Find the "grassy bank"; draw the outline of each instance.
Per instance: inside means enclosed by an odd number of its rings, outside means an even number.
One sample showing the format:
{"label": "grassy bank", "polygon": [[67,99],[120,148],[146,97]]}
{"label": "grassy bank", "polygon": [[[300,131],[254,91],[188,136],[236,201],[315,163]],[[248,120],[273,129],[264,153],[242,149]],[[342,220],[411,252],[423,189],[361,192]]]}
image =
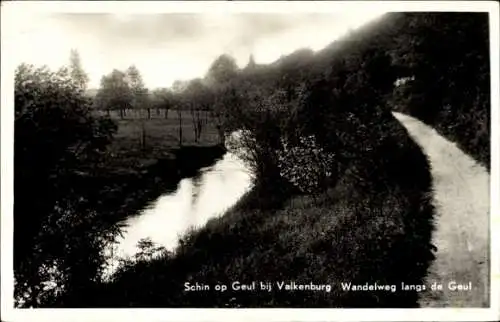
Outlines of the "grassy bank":
{"label": "grassy bank", "polygon": [[142,155],[150,162],[134,167],[113,168],[114,172],[102,167],[98,172],[91,176],[77,176],[72,180],[72,184],[78,184],[88,190],[83,192],[87,196],[94,196],[100,203],[95,207],[95,211],[114,213],[117,220],[122,220],[135,214],[161,195],[170,191],[174,191],[177,187],[178,182],[184,178],[195,176],[199,169],[211,165],[221,158],[226,151],[224,147],[217,145],[211,146],[186,146],[175,148],[170,148],[166,157],[158,159],[156,155]]}

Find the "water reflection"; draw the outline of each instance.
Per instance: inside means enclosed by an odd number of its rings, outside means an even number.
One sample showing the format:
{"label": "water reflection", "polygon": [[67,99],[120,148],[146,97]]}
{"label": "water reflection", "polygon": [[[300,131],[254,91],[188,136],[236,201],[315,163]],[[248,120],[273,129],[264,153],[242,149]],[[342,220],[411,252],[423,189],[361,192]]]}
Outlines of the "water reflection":
{"label": "water reflection", "polygon": [[[123,236],[117,239],[118,244],[113,247],[113,260],[109,263],[105,277],[110,276],[116,268],[118,258],[132,257],[138,252],[137,243],[144,238],[149,238],[155,243],[171,251],[175,249],[178,244],[179,238],[191,228],[201,227],[210,219],[221,215],[241,198],[243,194],[251,188],[252,181],[250,173],[245,166],[243,162],[232,153],[228,152],[223,158],[212,166],[202,169],[199,177],[182,179],[175,192],[160,197],[148,208],[143,210],[139,215],[127,220]],[[108,249],[108,254],[112,250]]]}

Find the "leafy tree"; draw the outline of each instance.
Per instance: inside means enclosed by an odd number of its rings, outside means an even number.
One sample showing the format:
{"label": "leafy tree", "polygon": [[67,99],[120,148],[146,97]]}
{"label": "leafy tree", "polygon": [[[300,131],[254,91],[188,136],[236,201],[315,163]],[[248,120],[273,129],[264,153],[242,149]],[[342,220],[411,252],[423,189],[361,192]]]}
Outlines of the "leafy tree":
{"label": "leafy tree", "polygon": [[80,89],[85,90],[87,89],[87,86],[89,79],[88,75],[85,72],[81,64],[81,61],[80,56],[77,50],[76,49],[72,49],[70,53],[70,66],[69,64],[71,78],[72,78],[75,83]]}
{"label": "leafy tree", "polygon": [[213,87],[214,95],[213,105],[210,111],[212,117],[215,121],[217,130],[219,134],[220,143],[225,145],[225,133],[234,131],[243,126],[245,114],[242,112],[247,104],[242,98],[244,97],[238,94],[244,90],[238,87],[236,82],[221,84]]}
{"label": "leafy tree", "polygon": [[207,73],[206,78],[209,83],[214,84],[220,84],[228,82],[234,79],[234,78],[238,73],[238,67],[233,57],[225,54],[218,57],[211,65]]}
{"label": "leafy tree", "polygon": [[185,90],[183,92],[184,97],[185,95],[185,100],[189,106],[189,108],[192,118],[194,134],[195,134],[195,143],[200,139],[204,124],[208,123],[207,122],[207,117],[206,116],[211,104],[211,96],[208,88],[203,84],[201,79],[194,79],[189,82]]}
{"label": "leafy tree", "polygon": [[283,100],[283,94],[279,89],[270,95],[269,90],[239,77],[231,82],[219,87],[219,91],[215,95],[216,99],[214,109],[222,121],[222,128],[227,133],[237,132],[233,134],[237,139],[228,138],[225,143],[228,148],[246,163],[252,174],[258,191],[263,194],[262,198],[267,201],[260,207],[273,207],[277,206],[276,202],[281,202],[283,194],[288,193],[291,185],[279,172],[277,150],[281,149],[280,139],[283,133],[283,125],[290,116],[287,102]]}
{"label": "leafy tree", "polygon": [[179,145],[182,146],[183,136],[183,124],[182,113],[186,105],[187,105],[183,93],[187,86],[187,82],[178,80],[173,82],[172,88],[174,95],[174,103],[177,114],[178,119],[179,139]]}
{"label": "leafy tree", "polygon": [[125,110],[132,106],[134,97],[126,78],[126,74],[120,71],[115,69],[108,75],[102,77],[101,80],[100,87],[96,96],[96,102],[99,107],[107,111],[109,116],[111,110],[119,110],[122,119],[124,116]]}
{"label": "leafy tree", "polygon": [[77,292],[80,288],[97,281],[104,264],[101,248],[118,229],[109,218],[93,211],[98,200],[92,198],[86,193],[89,179],[94,175],[117,126],[108,118],[94,118],[91,114],[91,101],[84,95],[84,91],[74,82],[68,70],[64,68],[55,73],[44,67],[38,68],[24,64],[17,68],[15,76],[15,105],[14,208],[14,266],[16,283],[15,294],[18,306],[41,306],[50,304],[51,295],[63,292]]}
{"label": "leafy tree", "polygon": [[245,65],[245,70],[251,70],[255,69],[257,65],[255,61],[254,55],[252,53],[249,58],[249,60],[246,66]]}
{"label": "leafy tree", "polygon": [[154,90],[153,89],[151,97],[152,105],[152,106],[157,109],[159,115],[159,109],[164,109],[165,113],[165,119],[167,119],[169,110],[173,107],[174,102],[173,95],[174,95],[172,91],[167,88],[158,88]]}
{"label": "leafy tree", "polygon": [[[135,65],[131,65],[126,71],[125,80],[130,88],[131,96],[131,107],[137,112],[141,115],[142,110],[146,108],[148,115],[148,119],[151,119],[151,104],[148,90],[145,86],[141,75],[139,71]],[[141,143],[141,149],[146,149],[147,142],[146,141],[147,136],[145,123],[141,116],[141,137],[140,141]]]}
{"label": "leafy tree", "polygon": [[134,64],[127,69],[126,74],[126,80],[130,87],[132,94],[132,107],[136,110],[146,109],[148,113],[148,119],[152,118],[151,117],[151,105],[149,101],[148,89],[145,86],[141,75],[139,71]]}
{"label": "leafy tree", "polygon": [[205,76],[205,80],[210,87],[212,92],[212,96],[210,112],[212,118],[216,121],[216,125],[221,143],[225,145],[225,132],[231,127],[229,117],[232,109],[236,108],[239,100],[236,93],[243,93],[243,90],[236,88],[235,84],[239,83],[238,78],[240,75],[238,67],[233,57],[226,54],[223,54],[214,60]]}

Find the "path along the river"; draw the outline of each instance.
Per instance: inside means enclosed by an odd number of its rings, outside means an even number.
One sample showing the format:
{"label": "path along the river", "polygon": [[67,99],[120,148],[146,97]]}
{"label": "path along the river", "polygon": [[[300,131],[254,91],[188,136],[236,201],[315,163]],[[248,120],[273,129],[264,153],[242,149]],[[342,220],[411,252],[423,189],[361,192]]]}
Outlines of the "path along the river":
{"label": "path along the river", "polygon": [[[490,203],[489,188],[490,175],[487,170],[457,147],[454,143],[449,141],[439,134],[432,128],[412,117],[398,113],[394,113],[395,117],[405,126],[410,135],[421,147],[429,159],[433,178],[434,204],[436,208],[435,225],[432,241],[437,248],[435,261],[431,264],[425,285],[430,285],[434,282],[441,283],[444,291],[433,291],[428,289],[420,295],[420,307],[481,307],[488,306],[489,288],[489,210]],[[472,285],[472,290],[452,290],[448,288],[454,288],[452,282],[464,285],[464,289]]]}

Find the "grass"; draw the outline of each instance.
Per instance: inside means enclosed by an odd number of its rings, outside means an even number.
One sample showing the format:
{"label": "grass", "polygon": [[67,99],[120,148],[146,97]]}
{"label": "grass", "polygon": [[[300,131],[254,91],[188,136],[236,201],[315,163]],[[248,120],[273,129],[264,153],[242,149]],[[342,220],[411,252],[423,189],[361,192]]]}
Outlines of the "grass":
{"label": "grass", "polygon": [[[139,116],[133,112],[129,112],[124,119],[120,118],[117,112],[112,112],[111,116],[118,124],[118,130],[109,148],[110,156],[107,167],[111,170],[133,168],[153,164],[157,159],[171,156],[172,149],[179,147],[179,117],[175,111],[170,111],[167,119],[164,118],[164,114],[157,115],[154,109],[151,119],[147,119],[146,115]],[[201,135],[198,141],[195,140],[191,114],[188,112],[182,112],[182,144],[192,146],[212,146],[219,143],[219,136],[213,121],[209,118],[207,124],[203,127]],[[145,144],[143,144],[143,134],[145,138]]]}
{"label": "grass", "polygon": [[[183,238],[175,255],[140,264],[122,271],[112,283],[101,285],[91,291],[93,296],[84,298],[82,294],[60,300],[59,305],[69,307],[417,307],[417,291],[404,291],[399,289],[400,283],[421,285],[432,256],[430,243],[433,209],[429,199],[431,181],[427,160],[402,126],[394,119],[370,119],[373,123],[384,121],[390,129],[372,152],[360,160],[353,160],[340,177],[336,185],[321,195],[289,195],[283,198],[281,208],[264,208],[260,206],[264,198],[258,185],[233,208],[220,218],[211,220],[205,227]],[[270,292],[249,291],[245,292],[226,291],[184,292],[184,283],[188,282],[214,285],[218,283],[230,284],[235,281],[246,283],[263,281],[272,282],[291,281],[333,285],[332,292],[293,292],[274,290]],[[340,289],[341,282],[395,284],[398,288],[397,292],[350,292]],[[272,196],[272,187],[266,187],[268,193]]]}

